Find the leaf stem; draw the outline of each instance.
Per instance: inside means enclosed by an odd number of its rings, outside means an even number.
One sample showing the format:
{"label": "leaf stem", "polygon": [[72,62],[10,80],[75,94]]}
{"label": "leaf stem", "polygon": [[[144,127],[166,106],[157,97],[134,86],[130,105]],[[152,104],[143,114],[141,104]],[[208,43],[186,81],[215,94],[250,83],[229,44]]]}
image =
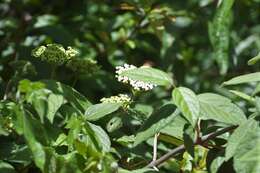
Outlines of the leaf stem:
{"label": "leaf stem", "polygon": [[73,82],[72,85],[73,89],[74,88],[78,80],[78,78],[75,74],[74,76]]}
{"label": "leaf stem", "polygon": [[56,65],[52,65],[51,70],[51,74],[50,78],[53,79],[56,77],[56,70],[57,66]]}
{"label": "leaf stem", "polygon": [[[149,163],[147,166],[152,168],[160,165],[169,159],[177,154],[181,153],[185,151],[185,146],[183,145],[178,146],[178,147],[171,150],[158,159]],[[216,138],[216,137],[232,130],[233,130],[239,126],[228,126],[230,127],[223,128],[217,131],[201,137],[201,141],[197,141],[193,144],[196,145],[202,145],[212,139]]]}

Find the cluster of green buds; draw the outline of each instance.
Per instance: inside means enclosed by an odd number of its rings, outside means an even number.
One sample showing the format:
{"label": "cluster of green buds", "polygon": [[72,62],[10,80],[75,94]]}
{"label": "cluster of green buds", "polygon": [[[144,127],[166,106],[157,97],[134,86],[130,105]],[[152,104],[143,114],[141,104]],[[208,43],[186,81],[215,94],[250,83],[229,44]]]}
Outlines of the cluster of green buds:
{"label": "cluster of green buds", "polygon": [[117,96],[112,96],[108,98],[102,98],[100,101],[103,103],[120,103],[122,104],[122,108],[125,109],[129,109],[131,103],[131,99],[128,95],[124,94],[120,94]]}
{"label": "cluster of green buds", "polygon": [[43,61],[46,61],[52,64],[58,65],[62,65],[63,64],[79,53],[74,49],[70,47],[67,47],[67,49],[63,48],[64,47],[58,44],[47,44],[46,46],[42,46],[35,48],[32,52],[32,56],[39,58]]}
{"label": "cluster of green buds", "polygon": [[9,116],[4,118],[2,124],[3,122],[3,126],[4,130],[5,130],[10,133],[12,132],[14,124],[13,125],[12,117]]}
{"label": "cluster of green buds", "polygon": [[86,58],[84,59],[77,58],[69,60],[67,64],[66,65],[66,66],[78,75],[81,76],[93,75],[95,73],[101,68],[98,66],[96,61],[91,59],[86,59]]}

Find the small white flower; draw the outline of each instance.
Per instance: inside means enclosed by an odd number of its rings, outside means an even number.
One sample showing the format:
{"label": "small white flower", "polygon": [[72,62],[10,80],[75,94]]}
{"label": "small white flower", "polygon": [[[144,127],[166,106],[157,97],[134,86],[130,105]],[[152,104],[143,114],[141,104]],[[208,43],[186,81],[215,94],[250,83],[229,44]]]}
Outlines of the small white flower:
{"label": "small white flower", "polygon": [[122,107],[126,109],[129,108],[130,102],[131,104],[131,99],[128,95],[124,94],[120,94],[117,96],[112,96],[108,98],[102,98],[100,101],[103,103],[122,103]]}
{"label": "small white flower", "polygon": [[117,73],[116,77],[119,82],[126,83],[126,84],[129,83],[134,89],[140,91],[138,90],[143,90],[147,91],[153,89],[156,85],[149,83],[141,81],[133,80],[125,76],[122,76],[121,73],[128,70],[136,69],[137,67],[133,65],[125,64],[122,66],[117,66],[116,69],[116,75]]}

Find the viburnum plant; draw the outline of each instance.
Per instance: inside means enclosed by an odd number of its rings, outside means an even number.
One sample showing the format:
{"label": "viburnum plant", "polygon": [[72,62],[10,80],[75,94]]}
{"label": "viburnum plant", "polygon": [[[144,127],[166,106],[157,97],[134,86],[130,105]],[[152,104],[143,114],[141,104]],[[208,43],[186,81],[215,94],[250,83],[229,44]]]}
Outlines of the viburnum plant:
{"label": "viburnum plant", "polygon": [[[133,65],[126,64],[116,67],[114,79],[129,87],[129,92],[102,98],[99,103],[91,103],[87,98],[72,87],[80,76],[91,75],[98,72],[100,68],[95,61],[78,59],[76,50],[70,47],[66,49],[61,45],[51,44],[33,49],[32,56],[50,64],[54,67],[51,76],[55,79],[57,66],[64,65],[75,73],[75,81],[70,86],[54,80],[31,81],[27,79],[22,79],[23,72],[18,72],[13,82],[17,87],[14,91],[7,87],[4,98],[0,104],[0,135],[7,143],[12,142],[12,146],[8,145],[4,146],[5,152],[1,154],[1,167],[5,168],[6,172],[17,172],[70,173],[92,173],[101,172],[108,173],[117,172],[122,173],[133,172],[137,173],[150,172],[192,172],[196,173],[217,172],[220,167],[226,164],[233,164],[233,169],[239,173],[260,173],[260,130],[259,126],[260,104],[260,72],[251,73],[235,77],[223,83],[222,87],[228,88],[242,84],[250,85],[252,89],[248,94],[237,90],[228,90],[249,105],[242,109],[229,98],[219,94],[210,92],[204,93],[196,93],[191,89],[184,86],[178,86],[172,75],[155,68],[147,66],[137,67]],[[165,99],[162,105],[139,105],[139,96],[159,87],[172,93],[172,98]],[[259,56],[249,60],[250,66],[258,61]],[[33,64],[22,63],[22,69]]]}

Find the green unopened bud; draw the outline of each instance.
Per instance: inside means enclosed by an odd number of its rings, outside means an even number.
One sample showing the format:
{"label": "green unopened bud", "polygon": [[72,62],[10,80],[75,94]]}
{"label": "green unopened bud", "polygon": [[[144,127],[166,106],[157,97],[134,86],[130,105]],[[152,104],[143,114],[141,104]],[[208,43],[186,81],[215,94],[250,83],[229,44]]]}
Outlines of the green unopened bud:
{"label": "green unopened bud", "polygon": [[38,48],[33,49],[32,54],[32,56],[36,57],[40,57],[44,52],[46,49],[46,47],[44,46],[39,46],[41,47],[36,47]]}
{"label": "green unopened bud", "polygon": [[98,67],[97,62],[91,59],[82,59],[76,58],[78,59],[73,59],[68,62],[66,66],[78,75],[81,76],[89,76],[95,74],[99,69],[99,65]]}
{"label": "green unopened bud", "polygon": [[70,47],[66,50],[61,45],[57,44],[49,44],[45,46],[41,46],[37,48],[32,51],[32,56],[39,58],[43,61],[49,62],[49,63],[57,65],[61,65],[68,61],[69,60],[73,57],[76,56],[77,53],[78,52]]}

